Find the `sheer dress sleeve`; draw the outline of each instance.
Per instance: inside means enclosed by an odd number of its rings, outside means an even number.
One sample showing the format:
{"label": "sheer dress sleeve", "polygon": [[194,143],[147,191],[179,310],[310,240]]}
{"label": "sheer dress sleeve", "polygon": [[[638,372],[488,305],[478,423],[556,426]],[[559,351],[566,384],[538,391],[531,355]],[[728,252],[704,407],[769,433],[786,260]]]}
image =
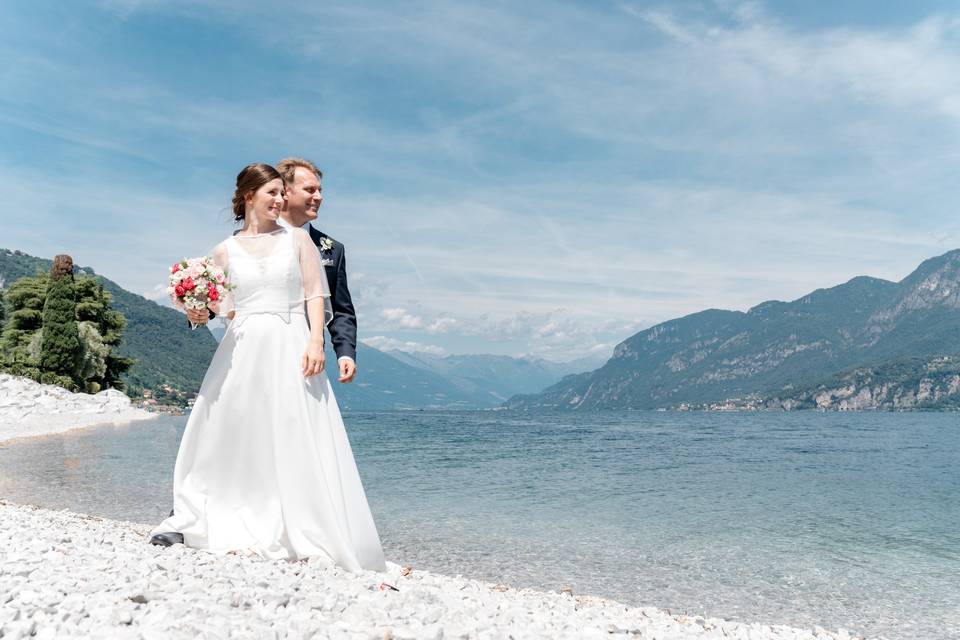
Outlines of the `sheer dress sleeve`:
{"label": "sheer dress sleeve", "polygon": [[[226,245],[226,240],[215,246],[210,255],[217,266],[224,270],[228,285],[231,281],[231,277],[229,259],[229,254]],[[230,291],[226,289],[220,302],[217,312],[217,316],[225,320],[232,319],[232,315],[236,310],[236,302],[234,294]]]}
{"label": "sheer dress sleeve", "polygon": [[323,297],[324,305],[324,324],[328,324],[334,318],[328,281],[319,250],[313,243],[308,233],[300,229],[294,229],[296,243],[301,271],[304,303],[309,300]]}

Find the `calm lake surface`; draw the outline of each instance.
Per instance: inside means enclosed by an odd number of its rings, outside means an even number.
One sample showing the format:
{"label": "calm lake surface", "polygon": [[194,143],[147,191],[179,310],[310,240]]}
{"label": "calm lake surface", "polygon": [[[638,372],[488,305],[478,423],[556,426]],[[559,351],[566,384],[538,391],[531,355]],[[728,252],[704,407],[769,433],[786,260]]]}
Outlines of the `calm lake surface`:
{"label": "calm lake surface", "polygon": [[[345,422],[388,559],[417,568],[554,591],[570,584],[576,593],[607,596],[626,603],[658,606],[679,612],[806,627],[814,625],[891,638],[960,638],[960,415],[928,413],[677,413],[669,412],[525,413],[495,411],[347,413]],[[172,470],[186,418],[163,418],[127,426],[99,428],[0,445],[0,498],[150,524],[163,520],[172,505]]]}

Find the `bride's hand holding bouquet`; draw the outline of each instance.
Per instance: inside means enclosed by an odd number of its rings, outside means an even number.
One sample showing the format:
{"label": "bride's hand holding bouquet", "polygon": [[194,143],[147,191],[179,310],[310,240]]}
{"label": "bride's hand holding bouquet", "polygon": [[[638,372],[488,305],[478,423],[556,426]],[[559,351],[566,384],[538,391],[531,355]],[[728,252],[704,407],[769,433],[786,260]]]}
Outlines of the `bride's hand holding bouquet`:
{"label": "bride's hand holding bouquet", "polygon": [[209,320],[211,310],[218,314],[221,300],[226,293],[234,287],[227,282],[227,275],[223,269],[216,265],[212,258],[205,256],[198,258],[184,259],[171,266],[169,270],[169,285],[167,290],[175,307],[186,313],[193,329]]}

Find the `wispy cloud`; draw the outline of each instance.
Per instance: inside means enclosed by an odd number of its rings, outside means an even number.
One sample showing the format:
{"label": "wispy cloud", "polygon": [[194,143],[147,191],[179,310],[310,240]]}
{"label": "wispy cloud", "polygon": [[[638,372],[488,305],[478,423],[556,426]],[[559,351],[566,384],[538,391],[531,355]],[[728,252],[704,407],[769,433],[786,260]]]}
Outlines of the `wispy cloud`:
{"label": "wispy cloud", "polygon": [[960,18],[934,15],[918,24],[882,31],[846,28],[804,33],[774,21],[754,4],[749,12],[737,12],[739,22],[731,27],[693,23],[662,10],[639,9],[625,4],[624,11],[647,23],[683,47],[690,61],[711,62],[716,73],[690,78],[702,87],[741,88],[740,97],[765,102],[772,90],[782,95],[800,95],[817,97],[833,101],[862,100],[865,106],[921,109],[960,121],[960,89],[952,80],[960,69],[958,54]]}
{"label": "wispy cloud", "polygon": [[[0,49],[7,63],[0,74],[6,90],[0,102],[0,172],[2,244],[47,256],[64,250],[135,291],[155,292],[171,259],[205,252],[232,229],[226,209],[236,171],[246,163],[297,153],[323,165],[326,199],[319,226],[344,243],[363,336],[455,352],[533,353],[564,359],[594,348],[605,349],[642,327],[708,307],[745,309],[769,298],[790,299],[863,273],[898,280],[923,259],[956,247],[960,229],[954,209],[960,165],[960,26],[957,15],[939,13],[909,22],[815,28],[798,24],[758,2],[452,4],[270,5],[255,2],[108,0],[54,15],[6,5],[0,16],[13,29]],[[178,38],[158,38],[174,24]],[[243,49],[245,66],[236,67],[236,51]]]}

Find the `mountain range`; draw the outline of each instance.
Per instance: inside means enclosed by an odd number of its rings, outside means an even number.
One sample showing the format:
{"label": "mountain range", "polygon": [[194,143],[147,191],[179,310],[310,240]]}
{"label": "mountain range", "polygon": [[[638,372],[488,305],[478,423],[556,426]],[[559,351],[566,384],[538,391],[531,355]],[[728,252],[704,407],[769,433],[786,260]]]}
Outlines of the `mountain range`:
{"label": "mountain range", "polygon": [[[520,409],[559,409],[749,408],[942,408],[951,406],[957,385],[949,381],[953,355],[960,352],[960,249],[926,261],[899,283],[862,276],[831,288],[820,289],[791,302],[767,301],[745,312],[711,309],[658,324],[628,338],[616,347],[612,358],[597,370],[569,376],[540,393],[514,396],[505,406]],[[857,388],[862,402],[840,402]],[[899,385],[900,406],[892,399],[896,392],[890,385]],[[922,389],[939,388],[936,399]]]}
{"label": "mountain range", "polygon": [[[960,249],[926,261],[899,283],[861,275],[839,286],[816,290],[792,302],[766,301],[745,312],[711,309],[655,325],[622,341],[605,363],[584,359],[562,364],[534,358],[485,355],[442,356],[379,350],[365,344],[358,345],[359,378],[351,384],[333,384],[340,407],[353,411],[430,408],[599,409],[951,409],[960,407]],[[125,378],[133,396],[148,390],[179,402],[196,393],[223,328],[213,325],[210,331],[190,331],[180,313],[132,293],[85,267],[77,270],[100,279],[128,321],[119,353],[137,361]],[[51,267],[51,261],[0,248],[0,285]],[[336,381],[336,359],[328,352],[328,376]]]}
{"label": "mountain range", "polygon": [[[327,372],[334,386],[336,399],[342,408],[350,410],[380,410],[434,408],[494,408],[514,394],[538,391],[559,380],[564,374],[589,370],[603,363],[587,359],[562,364],[539,359],[486,355],[470,355],[441,357],[381,351],[360,342],[357,356],[361,374],[353,383],[337,384],[336,358],[332,352],[327,353]],[[97,278],[112,295],[114,308],[125,315],[127,324],[119,351],[137,362],[124,377],[131,395],[140,396],[146,392],[166,402],[183,404],[198,391],[206,368],[225,330],[219,321],[213,321],[207,330],[191,330],[180,312],[130,292],[86,267],[78,267],[77,272]],[[49,270],[52,261],[12,250],[0,249],[0,289],[19,278]]]}

